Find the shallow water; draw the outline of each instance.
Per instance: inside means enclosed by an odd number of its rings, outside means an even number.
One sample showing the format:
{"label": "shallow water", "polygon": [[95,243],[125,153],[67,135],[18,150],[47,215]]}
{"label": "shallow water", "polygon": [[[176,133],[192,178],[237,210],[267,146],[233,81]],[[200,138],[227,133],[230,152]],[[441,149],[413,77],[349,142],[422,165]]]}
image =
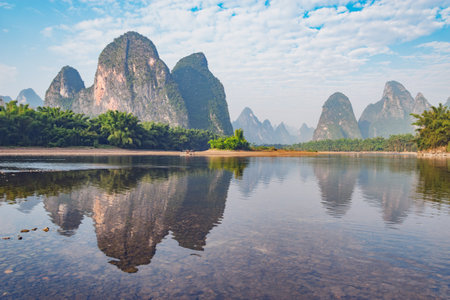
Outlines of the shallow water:
{"label": "shallow water", "polygon": [[[294,158],[100,157],[57,158],[0,158],[0,237],[11,237],[0,241],[0,298],[20,299],[91,298],[144,298],[199,299],[264,298],[271,299],[326,298],[449,299],[450,292],[450,160],[422,160],[407,156],[368,155],[356,157],[338,155]],[[29,229],[37,227],[36,231],[20,233],[21,229]],[[42,231],[48,225],[50,232]]]}

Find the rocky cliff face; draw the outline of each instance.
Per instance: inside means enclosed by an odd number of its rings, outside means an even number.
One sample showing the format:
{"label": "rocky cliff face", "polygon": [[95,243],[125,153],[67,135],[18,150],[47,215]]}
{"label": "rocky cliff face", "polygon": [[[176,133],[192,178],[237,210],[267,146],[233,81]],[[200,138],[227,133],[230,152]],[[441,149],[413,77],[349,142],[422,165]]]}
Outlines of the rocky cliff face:
{"label": "rocky cliff face", "polygon": [[29,104],[30,107],[35,108],[39,106],[43,106],[44,104],[43,100],[38,96],[32,88],[27,88],[29,89],[25,89],[20,92],[16,99],[18,102],[18,104]]}
{"label": "rocky cliff face", "polygon": [[224,87],[218,79],[210,72],[206,58],[203,53],[195,53],[183,58],[177,63],[172,71],[172,75],[178,86],[185,103],[187,110],[189,127],[208,130],[223,135],[233,135],[233,129],[230,120]]}
{"label": "rocky cliff face", "polygon": [[[142,121],[152,121],[165,123],[175,126],[188,127],[187,113],[183,98],[180,94],[177,86],[164,62],[160,59],[155,46],[149,39],[135,32],[128,32],[117,38],[104,49],[99,57],[97,70],[93,85],[89,88],[80,90],[75,96],[70,108],[75,112],[92,116],[100,114],[110,110],[118,110],[132,113]],[[52,106],[62,106],[51,92],[45,102]],[[58,91],[58,86],[50,87],[51,91]],[[58,82],[56,77],[54,81]]]}
{"label": "rocky cliff face", "polygon": [[449,97],[446,102],[445,105],[445,106],[450,107],[450,97]]}
{"label": "rocky cliff face", "polygon": [[71,109],[74,100],[79,92],[83,89],[85,89],[84,83],[79,74],[77,70],[69,66],[64,66],[57,75],[52,82],[50,86],[47,90],[45,96],[45,105],[53,107],[60,107],[64,109]]}
{"label": "rocky cliff face", "polygon": [[232,124],[234,129],[243,129],[245,138],[251,143],[258,145],[265,144],[292,144],[298,141],[298,137],[291,135],[287,129],[285,124],[283,123],[274,128],[268,119],[261,123],[259,120],[250,108],[246,107],[241,113],[239,117]]}
{"label": "rocky cliff face", "polygon": [[0,99],[0,106],[4,106],[5,104],[5,103],[1,97]]}
{"label": "rocky cliff face", "polygon": [[370,138],[379,136],[388,137],[393,134],[414,133],[410,112],[422,113],[424,109],[429,108],[430,105],[420,92],[414,100],[408,90],[406,90],[404,86],[395,81],[390,81],[386,83],[382,99],[374,104],[370,104],[363,112],[358,122],[363,138]]}
{"label": "rocky cliff face", "polygon": [[350,101],[344,94],[337,92],[330,96],[323,106],[322,112],[317,126],[314,132],[313,140],[339,139],[342,138],[361,138],[361,134],[359,130],[358,125]]}

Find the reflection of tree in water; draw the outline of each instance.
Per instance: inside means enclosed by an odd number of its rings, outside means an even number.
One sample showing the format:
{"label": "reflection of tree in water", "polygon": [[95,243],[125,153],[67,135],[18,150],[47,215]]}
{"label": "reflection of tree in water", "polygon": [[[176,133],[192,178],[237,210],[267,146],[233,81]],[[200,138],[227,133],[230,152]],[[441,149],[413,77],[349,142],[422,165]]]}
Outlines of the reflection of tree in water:
{"label": "reflection of tree in water", "polygon": [[[13,184],[11,188],[17,191],[8,191],[10,199],[15,200],[14,196],[26,197],[32,195],[45,195],[44,206],[49,213],[51,220],[60,227],[59,233],[68,236],[73,235],[81,223],[84,216],[91,216],[94,222],[98,246],[107,256],[113,259],[109,262],[126,272],[138,272],[137,266],[149,264],[156,251],[156,246],[171,230],[180,246],[195,250],[202,250],[206,243],[206,236],[221,220],[224,210],[228,189],[232,176],[231,172],[218,168],[209,169],[206,159],[188,168],[143,168],[139,167],[123,169],[62,172],[47,172],[37,176],[27,173],[15,174],[18,178],[17,183],[21,182],[26,185]],[[243,169],[241,164],[229,161],[229,165],[234,165],[238,169]]]}
{"label": "reflection of tree in water", "polygon": [[245,157],[210,157],[209,160],[209,168],[215,170],[226,170],[231,172],[234,174],[235,178],[242,178],[243,173],[249,162],[249,159]]}
{"label": "reflection of tree in water", "polygon": [[417,168],[419,176],[417,187],[417,193],[419,198],[432,203],[435,207],[440,208],[443,203],[447,208],[450,203],[450,160],[446,159],[417,159]]}
{"label": "reflection of tree in water", "polygon": [[412,187],[415,181],[414,170],[415,160],[409,157],[403,157],[399,156],[393,157],[382,157],[381,156],[363,160],[362,163],[358,181],[364,196],[369,202],[381,208],[383,213],[383,219],[390,224],[396,224],[401,223],[406,216],[413,202],[412,195]]}
{"label": "reflection of tree in water", "polygon": [[322,203],[329,214],[335,217],[343,217],[350,207],[352,196],[358,173],[359,167],[353,158],[344,156],[331,156],[329,157],[318,158],[313,161],[314,171],[316,177],[321,191]]}

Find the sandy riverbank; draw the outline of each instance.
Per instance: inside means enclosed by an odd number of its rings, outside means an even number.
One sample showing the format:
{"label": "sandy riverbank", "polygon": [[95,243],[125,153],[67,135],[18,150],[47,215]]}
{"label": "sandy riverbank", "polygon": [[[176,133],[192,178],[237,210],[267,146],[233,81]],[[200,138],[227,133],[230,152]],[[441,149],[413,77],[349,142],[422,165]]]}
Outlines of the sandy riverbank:
{"label": "sandy riverbank", "polygon": [[427,158],[450,158],[450,153],[432,153],[402,152],[317,152],[295,151],[280,150],[274,151],[241,151],[215,150],[197,151],[189,153],[178,151],[139,150],[134,150],[115,148],[109,148],[105,149],[99,148],[82,147],[72,148],[50,148],[28,147],[0,147],[0,157],[23,156],[192,156],[215,157],[294,157],[307,156],[330,155],[348,155],[355,156],[375,154],[376,155],[396,155],[415,156]]}
{"label": "sandy riverbank", "polygon": [[234,151],[216,150],[198,151],[189,153],[178,151],[137,150],[133,150],[116,148],[110,148],[106,149],[82,147],[78,148],[44,148],[30,147],[4,148],[0,147],[0,157],[5,156],[89,156],[189,156],[224,157],[286,157],[309,156],[315,156],[319,154],[317,153],[298,151],[287,151],[283,150],[273,151]]}

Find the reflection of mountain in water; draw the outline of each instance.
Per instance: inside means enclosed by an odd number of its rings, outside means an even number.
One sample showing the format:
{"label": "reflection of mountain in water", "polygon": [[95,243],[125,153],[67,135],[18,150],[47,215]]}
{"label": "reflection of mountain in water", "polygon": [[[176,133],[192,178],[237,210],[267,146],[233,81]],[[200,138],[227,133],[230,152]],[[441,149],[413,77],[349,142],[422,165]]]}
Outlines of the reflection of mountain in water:
{"label": "reflection of mountain in water", "polygon": [[275,179],[282,182],[287,178],[288,174],[298,167],[298,163],[293,163],[293,160],[298,160],[298,158],[253,158],[251,163],[246,167],[241,179],[237,183],[239,187],[239,191],[246,197],[250,196],[251,194],[261,183],[266,186]]}
{"label": "reflection of mountain in water", "polygon": [[183,178],[185,181],[186,191],[182,197],[171,197],[169,203],[166,215],[167,221],[170,229],[173,233],[174,239],[178,241],[179,245],[186,248],[196,250],[202,250],[206,243],[206,237],[210,230],[220,222],[225,208],[226,197],[232,174],[222,170],[220,171],[211,171],[194,173],[187,177]]}
{"label": "reflection of mountain in water", "polygon": [[[44,199],[44,207],[49,212],[51,220],[60,227],[59,232],[67,236],[73,235],[81,223],[84,216],[91,216],[94,222],[98,246],[105,254],[113,259],[110,263],[115,265],[125,272],[136,272],[139,265],[149,264],[156,251],[157,244],[172,230],[174,238],[183,247],[201,251],[206,244],[206,237],[213,227],[220,223],[224,211],[226,199],[232,173],[223,169],[209,169],[206,161],[201,166],[188,169],[182,168],[141,168],[110,170],[96,170],[50,173],[34,174],[35,182],[27,181],[32,178],[30,173],[17,174],[18,182],[29,182],[33,187],[17,186],[21,190],[15,192],[19,195],[47,195]],[[57,178],[62,179],[65,173],[67,177],[65,183],[59,186]]]}
{"label": "reflection of mountain in water", "polygon": [[388,223],[394,224],[401,223],[406,216],[408,211],[414,202],[412,195],[416,177],[410,172],[414,172],[415,160],[408,158],[396,157],[388,160],[384,157],[375,157],[370,160],[364,160],[359,175],[359,184],[365,198],[370,202],[382,209],[383,219]]}
{"label": "reflection of mountain in water", "polygon": [[337,217],[342,217],[348,210],[350,208],[351,200],[359,169],[359,167],[355,160],[350,157],[341,156],[334,156],[330,157],[318,158],[313,161],[314,171],[319,187],[321,191],[322,203],[330,215]]}

